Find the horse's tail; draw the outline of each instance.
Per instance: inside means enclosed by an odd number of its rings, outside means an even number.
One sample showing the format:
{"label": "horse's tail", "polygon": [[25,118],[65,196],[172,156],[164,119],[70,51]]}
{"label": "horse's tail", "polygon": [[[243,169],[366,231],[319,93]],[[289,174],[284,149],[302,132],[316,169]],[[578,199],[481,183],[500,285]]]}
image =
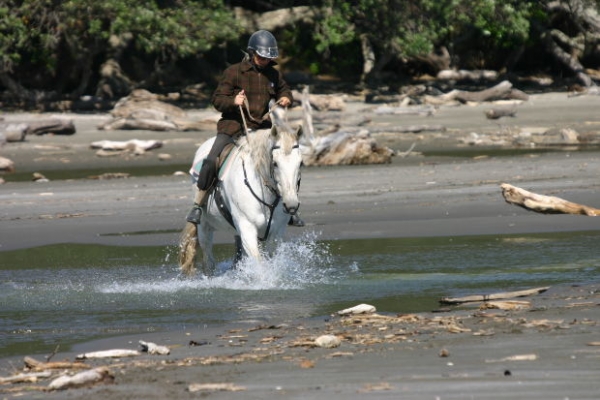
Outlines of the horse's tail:
{"label": "horse's tail", "polygon": [[194,275],[196,271],[195,264],[198,244],[197,229],[197,225],[191,222],[187,222],[181,234],[179,245],[179,265],[182,272],[189,276]]}

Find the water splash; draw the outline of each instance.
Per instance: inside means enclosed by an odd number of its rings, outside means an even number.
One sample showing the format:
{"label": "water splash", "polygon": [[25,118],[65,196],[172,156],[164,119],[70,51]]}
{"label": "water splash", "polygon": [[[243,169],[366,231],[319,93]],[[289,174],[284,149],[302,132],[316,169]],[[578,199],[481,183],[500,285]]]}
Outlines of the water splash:
{"label": "water splash", "polygon": [[226,260],[218,263],[216,276],[208,278],[201,275],[191,278],[187,278],[176,275],[158,280],[132,280],[99,284],[97,290],[101,293],[171,293],[192,290],[225,289],[234,290],[296,290],[319,284],[327,284],[343,277],[344,273],[335,263],[326,244],[317,242],[317,234],[309,232],[293,241],[285,241],[278,243],[274,251],[270,253],[265,253],[263,260],[256,260],[247,258],[238,263],[235,269],[231,268],[233,260]]}

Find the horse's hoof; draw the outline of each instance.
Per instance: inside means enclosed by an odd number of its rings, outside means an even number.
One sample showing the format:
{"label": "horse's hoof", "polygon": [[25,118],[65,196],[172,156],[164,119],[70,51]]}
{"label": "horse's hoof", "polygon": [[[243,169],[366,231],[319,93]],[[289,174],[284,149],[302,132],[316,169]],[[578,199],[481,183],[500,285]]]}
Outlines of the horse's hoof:
{"label": "horse's hoof", "polygon": [[194,206],[190,211],[186,217],[186,221],[197,225],[200,224],[201,219],[202,209],[196,206]]}

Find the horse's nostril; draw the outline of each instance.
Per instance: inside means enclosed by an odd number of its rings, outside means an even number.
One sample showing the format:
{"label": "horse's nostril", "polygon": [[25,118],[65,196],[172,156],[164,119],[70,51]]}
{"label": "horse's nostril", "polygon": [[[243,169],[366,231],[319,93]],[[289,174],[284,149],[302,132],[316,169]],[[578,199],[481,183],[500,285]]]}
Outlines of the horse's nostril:
{"label": "horse's nostril", "polygon": [[294,207],[288,207],[285,203],[284,205],[284,209],[286,212],[287,213],[291,215],[295,215],[297,212],[299,208],[298,206]]}

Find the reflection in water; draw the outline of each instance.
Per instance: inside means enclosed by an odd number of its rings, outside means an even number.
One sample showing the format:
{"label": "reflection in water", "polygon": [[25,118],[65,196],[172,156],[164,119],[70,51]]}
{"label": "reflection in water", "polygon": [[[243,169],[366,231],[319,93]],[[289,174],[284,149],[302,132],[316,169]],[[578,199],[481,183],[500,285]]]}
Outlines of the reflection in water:
{"label": "reflection in water", "polygon": [[437,300],[442,297],[510,290],[565,283],[589,282],[599,279],[600,257],[597,247],[600,231],[538,235],[390,239],[321,242],[313,234],[292,243],[284,243],[262,263],[246,261],[235,270],[230,270],[232,246],[216,246],[215,255],[220,260],[218,276],[208,279],[202,276],[183,278],[176,267],[176,247],[116,247],[85,245],[57,245],[0,253],[0,300],[2,307],[0,330],[3,340],[0,356],[52,351],[59,343],[64,351],[70,344],[104,336],[157,331],[232,322],[254,323],[271,322],[276,323],[323,315],[364,302],[375,305],[380,311],[393,313],[429,311],[438,307]]}

